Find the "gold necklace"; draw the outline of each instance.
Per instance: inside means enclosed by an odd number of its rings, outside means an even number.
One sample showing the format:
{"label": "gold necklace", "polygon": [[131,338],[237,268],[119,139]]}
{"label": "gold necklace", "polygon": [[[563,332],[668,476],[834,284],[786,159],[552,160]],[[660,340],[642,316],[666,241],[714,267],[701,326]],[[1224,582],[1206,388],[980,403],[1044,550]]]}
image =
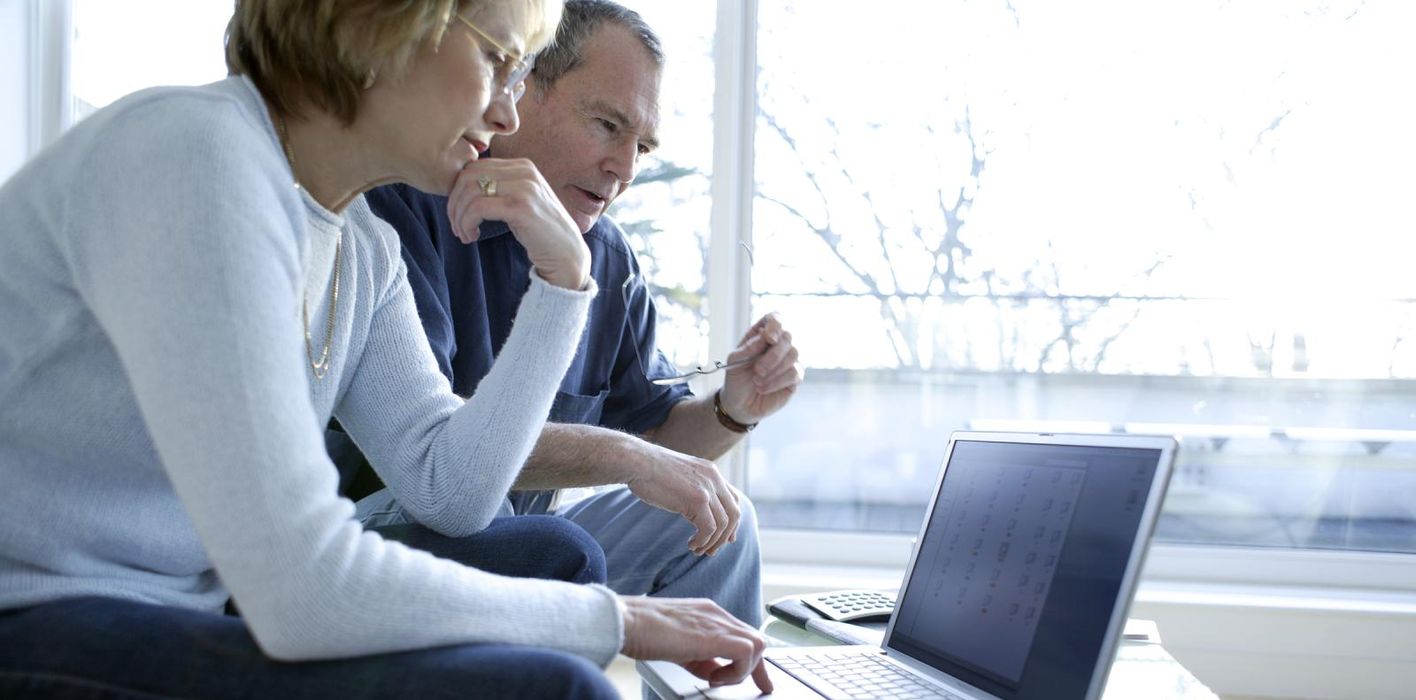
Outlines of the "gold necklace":
{"label": "gold necklace", "polygon": [[[333,267],[331,289],[324,346],[316,361],[309,324],[308,294],[304,298],[302,306],[302,318],[307,359],[315,379],[323,379],[328,373],[335,326],[335,317],[338,306],[342,249],[342,228],[337,238]],[[283,152],[290,165],[296,189],[302,188],[295,173],[295,159],[289,141],[287,127],[283,116],[277,113],[275,117]]]}

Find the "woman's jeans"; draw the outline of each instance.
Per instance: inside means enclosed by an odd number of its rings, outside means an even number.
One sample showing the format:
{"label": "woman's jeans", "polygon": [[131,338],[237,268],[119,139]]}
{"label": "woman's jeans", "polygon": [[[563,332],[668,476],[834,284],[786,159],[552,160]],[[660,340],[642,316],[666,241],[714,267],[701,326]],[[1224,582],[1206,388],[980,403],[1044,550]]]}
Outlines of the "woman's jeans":
{"label": "woman's jeans", "polygon": [[[586,659],[559,651],[510,645],[474,644],[317,662],[281,663],[264,656],[240,617],[91,596],[0,612],[0,698],[387,698],[519,697],[536,698],[619,698],[599,668]],[[503,575],[560,579],[584,583],[605,581],[604,554],[586,532],[558,517],[523,517],[496,519],[486,530],[472,537],[446,538],[414,525],[389,527],[382,534],[437,555]]]}

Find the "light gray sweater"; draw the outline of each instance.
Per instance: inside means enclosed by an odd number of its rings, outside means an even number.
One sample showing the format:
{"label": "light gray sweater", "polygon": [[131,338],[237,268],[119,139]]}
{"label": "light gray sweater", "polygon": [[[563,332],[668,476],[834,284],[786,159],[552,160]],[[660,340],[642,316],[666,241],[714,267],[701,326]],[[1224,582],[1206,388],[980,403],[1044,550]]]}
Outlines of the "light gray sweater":
{"label": "light gray sweater", "polygon": [[[415,505],[444,534],[472,534],[487,524],[530,451],[577,344],[594,289],[575,293],[548,285],[535,276],[496,365],[467,403],[452,394],[424,340],[394,232],[358,198],[342,215],[331,214],[295,187],[260,95],[246,79],[234,78],[200,88],[160,88],[135,94],[88,118],[0,187],[0,610],[88,594],[219,611],[230,591],[261,648],[278,660],[320,659],[476,642],[527,644],[567,650],[605,665],[620,647],[623,631],[616,598],[604,587],[504,578],[453,564],[361,531],[350,502],[337,496],[337,474],[325,452],[321,433],[332,414],[339,419],[401,501]],[[340,285],[329,375],[316,380],[307,361],[301,309],[308,299],[311,344],[317,357],[324,344],[335,241],[342,236]]]}

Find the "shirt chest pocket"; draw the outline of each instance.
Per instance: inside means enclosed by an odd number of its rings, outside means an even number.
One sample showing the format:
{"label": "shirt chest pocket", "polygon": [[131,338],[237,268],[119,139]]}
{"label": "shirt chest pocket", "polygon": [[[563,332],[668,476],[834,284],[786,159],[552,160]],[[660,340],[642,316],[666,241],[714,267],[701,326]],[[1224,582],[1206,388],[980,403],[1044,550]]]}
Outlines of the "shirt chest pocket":
{"label": "shirt chest pocket", "polygon": [[603,412],[604,404],[610,391],[606,389],[592,395],[577,394],[563,391],[557,392],[551,408],[548,421],[558,423],[598,425]]}

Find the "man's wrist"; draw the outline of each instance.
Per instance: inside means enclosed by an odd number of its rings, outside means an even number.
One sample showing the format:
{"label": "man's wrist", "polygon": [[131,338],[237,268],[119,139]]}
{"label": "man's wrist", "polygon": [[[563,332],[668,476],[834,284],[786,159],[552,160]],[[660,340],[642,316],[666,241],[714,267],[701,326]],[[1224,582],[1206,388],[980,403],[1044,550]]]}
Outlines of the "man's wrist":
{"label": "man's wrist", "polygon": [[747,423],[740,422],[728,414],[722,405],[721,396],[721,389],[714,393],[713,402],[713,411],[716,418],[723,427],[731,432],[743,434],[747,433],[754,429],[758,424],[757,422]]}

